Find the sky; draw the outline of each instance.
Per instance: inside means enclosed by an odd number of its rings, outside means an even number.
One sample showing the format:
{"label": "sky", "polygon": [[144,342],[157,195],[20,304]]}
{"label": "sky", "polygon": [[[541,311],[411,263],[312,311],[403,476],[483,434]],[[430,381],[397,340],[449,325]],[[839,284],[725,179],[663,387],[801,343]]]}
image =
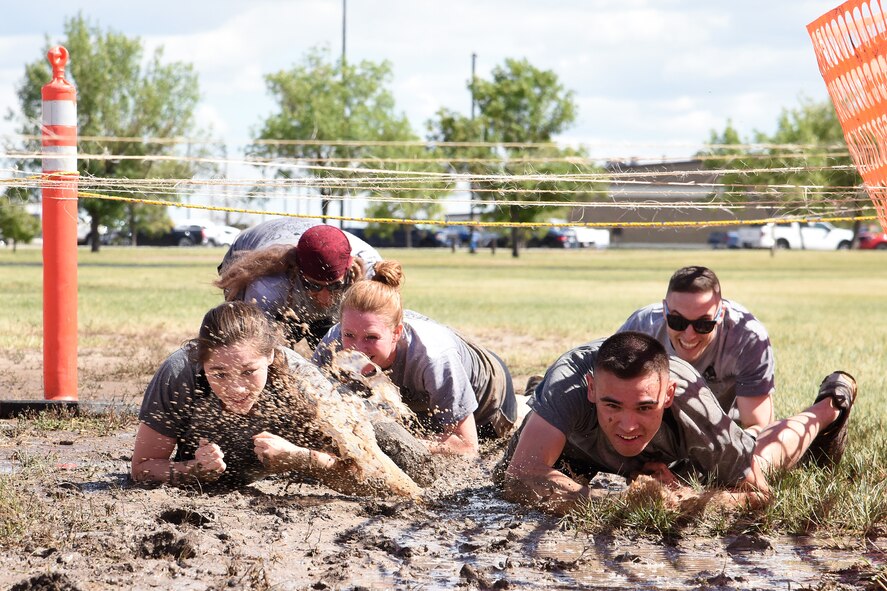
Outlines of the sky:
{"label": "sky", "polygon": [[[469,82],[474,52],[478,77],[486,77],[507,58],[526,59],[537,68],[554,71],[565,88],[574,91],[579,114],[573,126],[555,139],[565,144],[584,144],[596,159],[619,159],[691,156],[715,131],[722,131],[729,119],[745,139],[757,131],[772,133],[782,110],[796,108],[804,98],[820,101],[828,98],[805,25],[842,3],[838,0],[450,0],[441,3],[422,0],[212,0],[156,0],[145,2],[43,0],[9,4],[0,20],[0,115],[18,107],[14,89],[22,80],[25,64],[41,57],[47,35],[53,44],[61,39],[64,19],[79,12],[103,28],[140,38],[149,50],[162,45],[166,60],[191,62],[198,72],[202,97],[198,112],[198,123],[226,141],[234,154],[275,107],[266,92],[264,75],[300,64],[309,49],[326,46],[334,56],[341,56],[345,7],[345,49],[347,60],[389,61],[393,72],[391,87],[398,110],[406,114],[418,136],[424,137],[425,123],[441,106],[470,115]],[[0,136],[14,132],[10,122],[0,118]]]}

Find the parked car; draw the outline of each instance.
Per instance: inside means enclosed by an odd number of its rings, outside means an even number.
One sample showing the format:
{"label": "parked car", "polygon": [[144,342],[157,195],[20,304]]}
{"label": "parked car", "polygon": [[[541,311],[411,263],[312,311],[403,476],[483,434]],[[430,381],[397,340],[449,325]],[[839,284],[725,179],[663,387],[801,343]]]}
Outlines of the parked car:
{"label": "parked car", "polygon": [[212,224],[203,225],[204,231],[208,244],[212,246],[223,246],[227,247],[231,245],[236,237],[240,234],[241,229],[232,226]]}
{"label": "parked car", "polygon": [[707,242],[712,248],[719,249],[723,248],[736,249],[740,248],[740,242],[739,233],[736,231],[712,231],[708,237]]}
{"label": "parked car", "polygon": [[858,235],[858,247],[861,249],[866,249],[887,250],[887,232],[884,232],[880,226],[876,225],[872,225]]}
{"label": "parked car", "polygon": [[182,247],[197,246],[204,246],[209,244],[203,225],[187,224],[172,227],[169,231],[159,235],[149,235],[142,233],[137,234],[137,245],[152,246],[178,246]]}
{"label": "parked car", "polygon": [[571,248],[579,248],[579,243],[573,228],[566,227],[553,227],[548,229],[544,235],[531,237],[527,243],[527,247]]}
{"label": "parked car", "polygon": [[[467,226],[448,226],[439,232],[439,239],[446,243],[451,245],[454,239],[456,242],[456,246],[469,246],[471,238],[471,229]],[[491,246],[495,242],[496,247],[503,247],[507,245],[508,239],[499,233],[477,228],[474,233],[475,235],[475,247],[480,248],[486,248]]]}
{"label": "parked car", "polygon": [[738,229],[740,243],[745,248],[767,248],[821,250],[836,250],[849,249],[853,239],[853,231],[842,228],[838,228],[827,222],[795,222],[775,224],[771,223],[742,226]]}
{"label": "parked car", "polygon": [[[380,248],[402,248],[407,246],[406,233],[401,229],[395,230],[391,235],[383,237],[373,233],[368,234],[365,228],[356,228],[346,227],[344,230],[363,240],[373,247]],[[414,227],[411,230],[411,247],[446,247],[450,245],[442,235],[438,232],[428,229]]]}
{"label": "parked car", "polygon": [[595,248],[599,249],[608,248],[610,244],[610,230],[603,228],[594,228],[581,226],[571,227],[576,238],[578,245],[583,248]]}

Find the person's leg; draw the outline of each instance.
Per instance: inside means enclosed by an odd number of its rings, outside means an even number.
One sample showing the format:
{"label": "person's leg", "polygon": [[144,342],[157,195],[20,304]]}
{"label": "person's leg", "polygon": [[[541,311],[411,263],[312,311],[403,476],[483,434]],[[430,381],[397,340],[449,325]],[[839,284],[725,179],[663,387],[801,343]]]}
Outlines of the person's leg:
{"label": "person's leg", "polygon": [[[517,424],[518,412],[518,402],[514,392],[511,374],[504,361],[491,351],[485,350],[480,354],[488,354],[488,362],[499,365],[500,371],[493,374],[491,390],[484,405],[486,409],[479,407],[475,412],[479,440],[486,440],[508,436]],[[490,405],[495,405],[491,410]]]}
{"label": "person's leg", "polygon": [[[823,436],[829,440],[846,433],[846,420],[856,396],[856,384],[852,376],[843,372],[836,372],[826,377],[820,386],[820,390],[814,405],[797,415],[773,423],[760,433],[755,450],[755,455],[759,457],[769,469],[790,468],[797,464],[804,454],[820,436],[815,446],[829,448],[828,441],[822,441]],[[836,463],[843,451],[843,447],[830,454],[825,463]]]}

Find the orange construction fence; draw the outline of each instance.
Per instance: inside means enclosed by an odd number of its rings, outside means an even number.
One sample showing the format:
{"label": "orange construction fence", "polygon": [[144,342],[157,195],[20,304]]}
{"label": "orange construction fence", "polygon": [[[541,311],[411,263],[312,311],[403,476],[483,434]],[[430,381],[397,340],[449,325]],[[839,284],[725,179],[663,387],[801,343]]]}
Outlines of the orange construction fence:
{"label": "orange construction fence", "polygon": [[875,208],[882,227],[887,231],[887,19],[880,0],[849,0],[810,23],[807,28],[813,43],[819,67],[836,110],[849,150]]}

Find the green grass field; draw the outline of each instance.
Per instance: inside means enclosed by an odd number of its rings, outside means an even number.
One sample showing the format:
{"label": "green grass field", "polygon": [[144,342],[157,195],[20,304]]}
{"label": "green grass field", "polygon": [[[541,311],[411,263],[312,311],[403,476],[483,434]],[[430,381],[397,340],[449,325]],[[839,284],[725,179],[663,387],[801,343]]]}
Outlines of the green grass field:
{"label": "green grass field", "polygon": [[[872,494],[886,500],[883,482],[887,480],[884,408],[887,398],[887,254],[871,251],[829,252],[797,252],[685,250],[525,251],[516,260],[507,252],[470,254],[459,250],[383,250],[383,256],[402,261],[406,272],[405,305],[473,336],[505,358],[519,382],[531,374],[540,373],[566,349],[614,331],[634,309],[661,299],[670,275],[678,267],[695,263],[711,267],[720,277],[724,296],[744,304],[767,326],[777,355],[777,417],[790,415],[811,404],[821,378],[839,368],[857,377],[860,395],[851,420],[851,448],[840,469],[848,486],[834,492],[842,510],[818,509],[826,524],[840,518],[854,530],[864,531],[885,523],[887,500],[873,504]],[[153,335],[183,339],[195,333],[205,310],[221,301],[220,291],[211,286],[223,249],[121,248],[92,253],[81,247],[79,255],[79,319],[81,348],[125,347],[127,342],[149,342]],[[42,270],[39,249],[0,250],[0,290],[4,303],[0,321],[0,349],[9,355],[42,349]],[[805,505],[788,510],[788,500],[812,504],[825,493],[818,489],[837,479],[815,474],[805,479],[784,479],[789,492],[780,506],[789,512],[772,517],[790,531],[804,529],[803,518],[811,510]]]}

